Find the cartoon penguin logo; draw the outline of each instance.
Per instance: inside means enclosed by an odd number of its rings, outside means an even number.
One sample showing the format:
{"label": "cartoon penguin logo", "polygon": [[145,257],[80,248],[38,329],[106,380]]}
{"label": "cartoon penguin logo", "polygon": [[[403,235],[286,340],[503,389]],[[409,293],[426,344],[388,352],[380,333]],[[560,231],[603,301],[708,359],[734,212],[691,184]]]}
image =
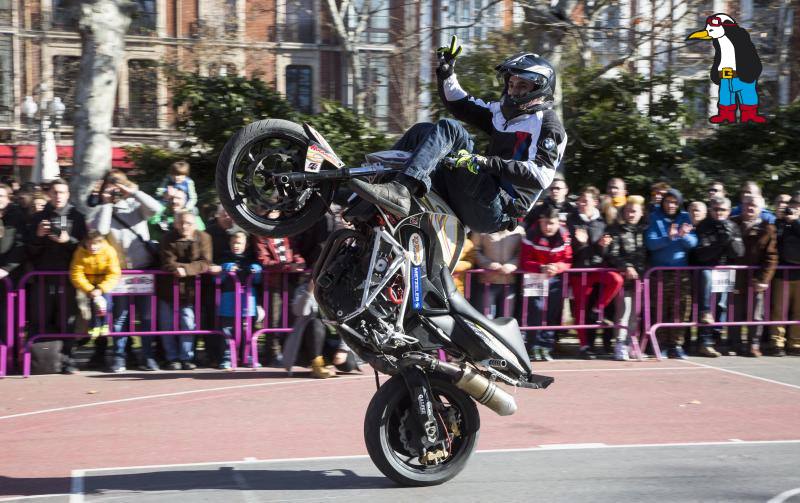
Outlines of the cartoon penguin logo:
{"label": "cartoon penguin logo", "polygon": [[762,64],[747,31],[739,26],[731,16],[719,12],[706,18],[706,28],[691,34],[687,39],[712,40],[715,51],[715,55],[710,74],[711,81],[719,86],[718,114],[708,119],[715,124],[736,122],[736,110],[738,104],[741,122],[751,122],[762,123],[766,122],[765,117],[758,115],[758,97],[756,84],[762,70]]}

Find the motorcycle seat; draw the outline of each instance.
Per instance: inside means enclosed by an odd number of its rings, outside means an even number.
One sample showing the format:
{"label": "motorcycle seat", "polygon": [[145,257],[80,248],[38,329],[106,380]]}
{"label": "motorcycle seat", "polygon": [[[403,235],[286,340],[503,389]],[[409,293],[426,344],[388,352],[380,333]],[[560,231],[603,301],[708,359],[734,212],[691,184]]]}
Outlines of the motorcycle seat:
{"label": "motorcycle seat", "polygon": [[479,325],[487,330],[494,336],[514,354],[529,375],[532,371],[529,358],[516,318],[499,318],[492,320],[487,318],[470,304],[458,291],[448,268],[442,267],[441,272],[442,284],[445,290],[451,313],[459,315]]}

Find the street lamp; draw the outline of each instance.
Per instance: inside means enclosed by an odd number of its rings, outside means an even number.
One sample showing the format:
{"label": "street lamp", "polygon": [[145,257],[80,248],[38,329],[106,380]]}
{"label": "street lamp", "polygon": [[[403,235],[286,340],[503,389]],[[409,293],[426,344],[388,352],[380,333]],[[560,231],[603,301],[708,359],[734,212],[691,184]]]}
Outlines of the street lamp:
{"label": "street lamp", "polygon": [[49,102],[44,98],[48,87],[43,83],[38,86],[39,103],[37,103],[33,96],[25,96],[21,109],[29,124],[37,121],[37,153],[35,165],[31,174],[31,181],[38,182],[55,178],[60,176],[57,160],[56,141],[53,131],[59,134],[59,130],[66,108],[60,97],[55,97]]}

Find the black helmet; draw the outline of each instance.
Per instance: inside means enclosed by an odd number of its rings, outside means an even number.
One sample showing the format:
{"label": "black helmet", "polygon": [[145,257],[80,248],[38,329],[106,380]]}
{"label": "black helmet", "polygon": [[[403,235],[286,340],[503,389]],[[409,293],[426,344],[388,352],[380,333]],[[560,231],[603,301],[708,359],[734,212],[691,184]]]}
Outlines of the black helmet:
{"label": "black helmet", "polygon": [[[531,53],[518,53],[509,58],[495,68],[505,83],[501,105],[506,116],[511,116],[538,111],[552,107],[553,98],[556,81],[556,71],[549,62],[537,54]],[[522,96],[512,97],[508,95],[508,86],[509,78],[513,75],[534,83],[534,89]],[[544,96],[543,103],[531,104],[534,100]]]}

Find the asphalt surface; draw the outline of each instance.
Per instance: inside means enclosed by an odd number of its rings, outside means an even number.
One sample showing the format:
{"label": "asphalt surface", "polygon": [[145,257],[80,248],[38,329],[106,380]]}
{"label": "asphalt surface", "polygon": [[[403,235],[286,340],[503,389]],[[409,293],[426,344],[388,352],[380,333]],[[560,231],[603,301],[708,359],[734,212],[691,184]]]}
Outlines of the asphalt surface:
{"label": "asphalt surface", "polygon": [[[766,502],[782,493],[800,487],[800,443],[730,444],[722,445],[637,446],[541,449],[521,452],[485,452],[476,454],[464,472],[447,484],[430,488],[399,488],[383,477],[366,457],[354,458],[281,462],[250,462],[231,464],[86,473],[83,479],[84,502],[174,502],[189,503],[211,501],[273,502],[342,501],[424,501],[585,502],[601,503],[645,501],[676,502]],[[800,496],[796,496],[782,501],[800,501]]]}
{"label": "asphalt surface", "polygon": [[[67,387],[92,390],[69,398],[77,406],[101,394],[109,404],[6,420],[11,433],[29,429],[37,435],[59,434],[65,440],[63,452],[42,446],[21,465],[33,468],[58,460],[75,471],[32,470],[27,474],[0,469],[0,501],[84,502],[174,502],[367,501],[640,502],[800,502],[800,434],[796,433],[800,409],[800,358],[725,358],[636,363],[559,361],[549,366],[559,385],[543,394],[519,392],[520,412],[511,418],[496,418],[481,408],[483,427],[478,447],[493,450],[476,453],[461,474],[445,485],[422,489],[397,487],[380,473],[366,456],[326,457],[335,454],[347,454],[346,445],[361,447],[360,419],[371,390],[369,376],[339,382],[272,379],[270,373],[192,374],[193,380],[148,375],[144,382],[137,376],[85,375]],[[155,424],[168,428],[163,412],[177,419],[177,409],[190,415],[179,422],[203,420],[220,426],[218,449],[200,449],[206,457],[193,457],[190,449],[205,446],[209,438],[175,439],[177,431],[133,445]],[[29,406],[17,405],[7,413],[50,408],[63,390],[54,389],[57,377],[3,382],[8,404],[35,400]],[[261,435],[263,428],[251,423],[269,424],[281,417],[289,423],[270,437],[255,438],[253,444],[271,446],[259,452],[224,451],[226,435]],[[310,415],[297,395],[316,403],[326,400],[341,404],[332,417]],[[92,463],[75,459],[75,450],[93,450],[102,445],[107,458]],[[278,416],[268,416],[269,410],[247,408],[268,400],[286,404]],[[183,400],[175,410],[158,396],[180,384],[185,390],[168,400]],[[129,450],[140,447],[144,452],[128,459],[107,450],[121,442]],[[155,399],[124,401],[145,385]],[[83,430],[109,442],[95,445],[81,434]],[[133,413],[144,429],[122,421]],[[232,389],[218,387],[227,381],[243,383]],[[171,461],[166,454],[177,450],[181,461]],[[1,494],[29,494],[15,501]],[[303,427],[303,436],[291,437],[293,431]],[[19,463],[21,452],[5,461]],[[498,451],[508,445],[527,449]],[[205,407],[207,394],[216,407]],[[352,435],[341,425],[354,424]],[[536,368],[548,375],[547,363]],[[296,459],[264,461],[277,456]],[[90,467],[127,467],[75,470]]]}

